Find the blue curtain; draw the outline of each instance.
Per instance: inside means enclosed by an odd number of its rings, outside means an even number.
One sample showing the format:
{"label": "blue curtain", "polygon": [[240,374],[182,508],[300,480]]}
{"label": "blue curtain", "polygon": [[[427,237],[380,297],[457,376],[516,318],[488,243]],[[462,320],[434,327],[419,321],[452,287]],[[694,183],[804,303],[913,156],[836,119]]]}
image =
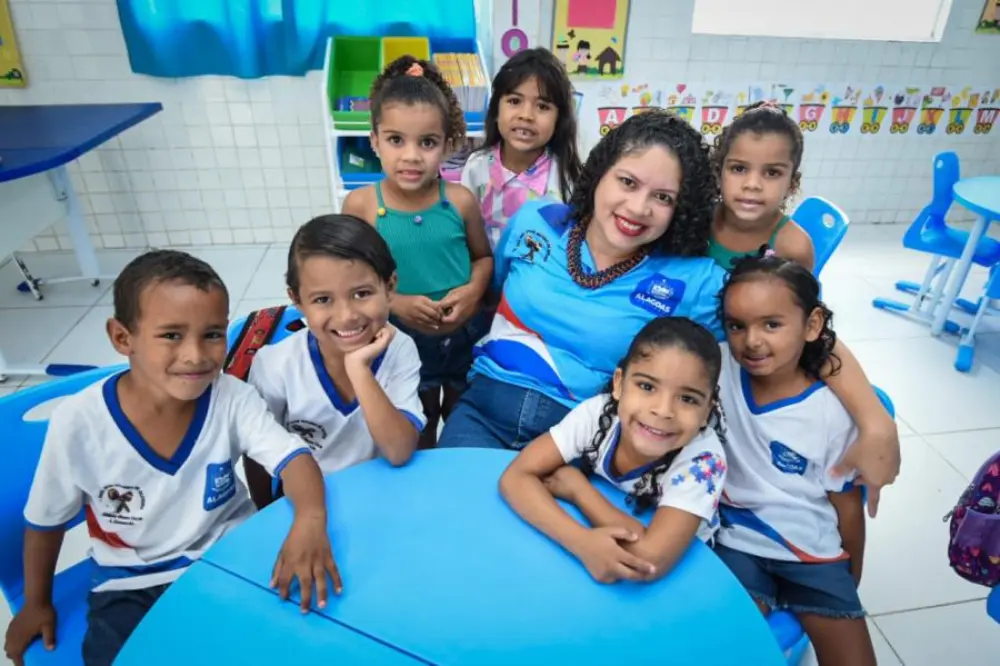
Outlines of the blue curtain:
{"label": "blue curtain", "polygon": [[375,35],[426,36],[432,39],[474,38],[476,34],[474,2],[469,0],[116,0],[132,69],[135,73],[172,78],[205,75],[228,75],[245,78],[279,75],[302,76],[309,70],[322,69],[326,39],[332,35]]}

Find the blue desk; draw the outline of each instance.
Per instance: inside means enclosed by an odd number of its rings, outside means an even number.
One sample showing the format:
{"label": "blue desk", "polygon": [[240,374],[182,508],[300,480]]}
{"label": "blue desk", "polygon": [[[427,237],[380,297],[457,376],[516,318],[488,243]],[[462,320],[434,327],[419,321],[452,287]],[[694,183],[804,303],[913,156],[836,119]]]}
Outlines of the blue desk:
{"label": "blue desk", "polygon": [[1000,176],[984,176],[959,180],[953,187],[954,201],[979,216],[970,233],[966,245],[960,258],[955,265],[941,301],[935,314],[931,329],[932,335],[939,335],[943,330],[949,314],[959,295],[970,270],[977,245],[984,235],[991,221],[1000,219]]}
{"label": "blue desk", "polygon": [[274,595],[205,563],[196,563],[164,593],[128,640],[115,662],[115,666],[193,666],[315,664],[410,666],[425,663],[391,647],[382,644],[324,617],[311,613],[303,616],[296,605],[278,600]]}
{"label": "blue desk", "polygon": [[[336,473],[327,479],[331,538],[344,583],[344,593],[318,613],[435,664],[602,663],[637,663],[653,660],[671,664],[779,666],[784,661],[765,621],[736,579],[705,545],[696,542],[669,577],[654,584],[598,585],[572,556],[522,522],[498,496],[497,481],[514,454],[500,451],[462,449],[421,452],[404,468],[394,469],[380,459]],[[285,501],[270,506],[231,533],[204,556],[207,562],[266,588],[276,556],[293,514]]]}
{"label": "blue desk", "polygon": [[[84,221],[82,208],[67,172],[67,164],[103,143],[162,110],[160,103],[133,104],[62,105],[52,106],[0,106],[0,260],[12,254],[28,288],[38,300],[43,297],[39,287],[47,283],[87,280],[96,286],[101,279],[114,279],[114,275],[102,275]],[[66,221],[80,270],[80,276],[53,279],[35,278],[16,254],[36,235],[62,220]],[[7,375],[49,375],[48,369],[37,366],[10,366],[0,352],[0,381]]]}

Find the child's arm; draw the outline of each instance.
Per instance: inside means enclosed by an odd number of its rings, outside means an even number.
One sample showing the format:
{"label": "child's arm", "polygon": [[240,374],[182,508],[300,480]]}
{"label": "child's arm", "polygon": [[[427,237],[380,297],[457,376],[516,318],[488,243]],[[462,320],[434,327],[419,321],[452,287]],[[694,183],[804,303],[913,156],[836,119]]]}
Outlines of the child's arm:
{"label": "child's arm", "polygon": [[365,221],[374,226],[374,217],[375,209],[374,186],[369,186],[350,191],[346,197],[341,207],[341,213],[345,215],[351,215]]}
{"label": "child's arm", "polygon": [[837,466],[835,473],[844,476],[856,469],[860,474],[859,483],[868,487],[867,498],[869,513],[872,517],[876,515],[881,488],[895,480],[900,468],[900,449],[897,429],[894,421],[880,401],[857,359],[839,339],[832,352],[842,361],[840,372],[822,378],[841,402],[857,425],[860,435]]}
{"label": "child's arm", "polygon": [[632,516],[613,505],[590,481],[579,469],[571,465],[564,465],[543,480],[547,489],[557,498],[576,506],[592,527],[622,527],[641,537],[645,534],[646,526]]}
{"label": "child's arm", "polygon": [[551,434],[545,434],[535,440],[522,450],[501,477],[499,487],[501,494],[514,511],[523,519],[578,558],[595,580],[608,583],[623,579],[640,580],[653,573],[653,565],[628,551],[622,545],[636,540],[638,535],[620,526],[588,529],[569,516],[559,505],[542,480],[566,463]]}
{"label": "child's arm", "polygon": [[[372,438],[382,455],[394,466],[404,465],[412,456],[424,424],[422,414],[409,414],[396,406],[376,379],[371,367],[374,360],[387,349],[397,332],[395,328],[388,324],[377,333],[373,342],[366,346],[345,355],[345,367]],[[411,344],[415,366],[408,383],[412,385],[412,394],[419,413],[418,387],[419,383],[419,359],[415,347]]]}
{"label": "child's arm", "polygon": [[56,615],[52,603],[52,589],[55,570],[67,524],[79,513],[84,501],[83,492],[76,484],[70,452],[79,438],[88,436],[85,419],[76,416],[77,403],[67,401],[58,407],[50,420],[42,451],[24,510],[24,516],[27,527],[24,542],[24,605],[11,621],[6,634],[5,653],[16,664],[21,664],[24,652],[34,639],[41,635],[46,649],[54,649],[56,640],[55,631]]}
{"label": "child's arm", "polygon": [[464,221],[467,240],[472,263],[470,280],[467,284],[454,289],[441,299],[440,304],[443,313],[442,322],[446,324],[456,324],[466,321],[475,314],[489,286],[493,276],[494,263],[479,203],[468,189],[460,185],[449,184],[447,191],[452,204],[456,206]]}
{"label": "child's arm", "polygon": [[842,492],[829,492],[828,496],[836,511],[838,518],[838,527],[843,547],[850,557],[850,563],[851,573],[859,586],[862,574],[865,538],[865,526],[864,503],[860,486],[855,486]]}
{"label": "child's arm", "polygon": [[330,574],[336,595],[342,590],[341,578],[334,561],[327,531],[327,517],[323,479],[317,463],[301,439],[285,430],[272,416],[262,398],[252,387],[237,382],[230,390],[241,392],[232,400],[230,418],[235,425],[240,449],[244,454],[260,463],[269,474],[282,480],[285,493],[295,510],[293,523],[280,552],[272,574],[271,586],[278,588],[281,599],[287,599],[292,579],[299,578],[302,611],[307,613],[312,597],[312,585],[315,579],[318,606],[325,607],[327,595],[326,573]]}
{"label": "child's arm", "polygon": [[301,595],[301,608],[303,613],[308,612],[311,604],[313,580],[315,583],[318,608],[325,608],[327,597],[327,574],[331,578],[334,593],[338,595],[342,592],[342,580],[335,562],[327,531],[327,519],[324,482],[318,466],[312,455],[296,455],[286,463],[280,474],[286,495],[294,507],[294,517],[292,525],[281,549],[272,574],[271,587],[278,588],[281,599],[287,599],[293,578],[298,578]]}
{"label": "child's arm", "polygon": [[[250,370],[247,381],[255,388],[264,400],[275,419],[283,425],[286,421],[287,409],[286,388],[283,382],[284,374],[280,372],[272,372],[270,366],[270,350],[266,347],[259,350]],[[243,464],[249,493],[256,507],[262,509],[273,501],[272,477],[262,465],[248,456],[243,456]]]}
{"label": "child's arm", "polygon": [[5,647],[6,656],[17,665],[21,666],[24,652],[34,639],[41,635],[45,649],[51,650],[55,648],[56,640],[55,632],[56,616],[51,597],[54,572],[65,533],[64,529],[40,530],[26,528],[24,543],[24,603],[21,610],[14,616],[6,632]]}
{"label": "child's arm", "polygon": [[804,230],[792,221],[792,223],[785,225],[779,233],[775,241],[775,252],[781,257],[795,262],[812,272],[815,265],[815,250],[811,239]]}

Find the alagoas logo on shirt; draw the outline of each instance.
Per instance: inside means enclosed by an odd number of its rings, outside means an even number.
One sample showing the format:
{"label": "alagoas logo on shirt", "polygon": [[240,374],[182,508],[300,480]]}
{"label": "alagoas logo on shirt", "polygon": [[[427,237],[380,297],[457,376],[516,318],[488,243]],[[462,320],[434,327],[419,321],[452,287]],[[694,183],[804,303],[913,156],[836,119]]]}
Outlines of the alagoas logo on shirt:
{"label": "alagoas logo on shirt", "polygon": [[236,494],[236,480],[231,459],[220,463],[209,463],[206,468],[206,482],[203,500],[204,511],[211,511],[225,504]]}
{"label": "alagoas logo on shirt", "polygon": [[782,472],[788,474],[804,475],[808,465],[808,460],[804,457],[786,445],[776,441],[772,441],[769,446],[771,453],[773,466]]}
{"label": "alagoas logo on shirt", "polygon": [[668,278],[661,274],[657,273],[640,281],[630,296],[630,303],[657,316],[669,316],[674,314],[677,307],[683,298],[686,287],[684,282]]}
{"label": "alagoas logo on shirt", "polygon": [[543,262],[547,260],[551,253],[551,244],[545,236],[538,232],[533,230],[529,230],[524,232],[519,236],[515,246],[514,253],[516,257],[532,264],[536,263],[536,261]]}
{"label": "alagoas logo on shirt", "polygon": [[304,420],[295,420],[288,423],[286,427],[291,432],[298,435],[309,447],[311,451],[315,452],[321,449],[327,437],[327,433],[325,429],[322,425],[312,422]]}
{"label": "alagoas logo on shirt", "polygon": [[96,503],[100,511],[100,515],[107,523],[127,527],[134,526],[143,520],[142,512],[145,507],[145,495],[140,487],[113,484],[104,486],[98,494]]}

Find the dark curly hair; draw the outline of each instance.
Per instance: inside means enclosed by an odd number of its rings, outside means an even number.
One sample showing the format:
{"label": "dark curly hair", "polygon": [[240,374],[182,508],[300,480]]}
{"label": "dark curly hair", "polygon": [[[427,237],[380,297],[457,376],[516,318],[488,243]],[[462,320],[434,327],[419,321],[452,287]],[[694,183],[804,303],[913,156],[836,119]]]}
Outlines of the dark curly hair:
{"label": "dark curly hair", "polygon": [[833,351],[837,339],[833,327],[833,312],[820,300],[820,285],[811,272],[796,262],[779,257],[765,245],[761,247],[757,255],[750,256],[737,261],[734,268],[727,278],[719,295],[719,321],[728,322],[725,313],[725,298],[732,285],[760,280],[775,279],[781,280],[792,293],[794,301],[807,317],[818,310],[822,319],[822,327],[818,338],[814,341],[805,343],[798,364],[808,377],[817,381],[839,373],[841,361]]}
{"label": "dark curly hair", "polygon": [[486,118],[483,151],[491,150],[504,142],[498,127],[499,108],[504,97],[514,92],[517,87],[532,77],[536,78],[541,96],[557,108],[558,116],[552,137],[547,147],[555,157],[560,169],[560,187],[563,200],[568,200],[573,185],[580,176],[582,166],[577,146],[578,127],[572,96],[572,87],[563,65],[549,50],[540,47],[522,51],[507,60],[493,79],[491,96]]}
{"label": "dark curly hair", "polygon": [[799,171],[804,151],[804,138],[798,124],[787,114],[783,108],[772,103],[761,101],[751,105],[716,137],[712,153],[712,164],[717,179],[721,183],[722,173],[726,159],[734,141],[746,132],[751,132],[757,135],[776,134],[785,136],[789,142],[792,163],[791,190],[793,194],[798,190],[801,176]]}
{"label": "dark curly hair", "polygon": [[[455,94],[436,66],[430,62],[405,54],[388,65],[373,83],[370,92],[370,105],[373,130],[377,131],[385,105],[392,103],[411,105],[424,103],[436,106],[440,109],[445,127],[445,138],[453,148],[465,139],[466,131],[464,114]],[[414,65],[418,65],[421,71],[420,75],[409,74]]]}
{"label": "dark curly hair", "polygon": [[652,251],[666,255],[681,256],[703,256],[707,253],[714,203],[718,193],[718,186],[710,163],[709,150],[700,133],[689,124],[667,111],[654,109],[632,116],[613,129],[591,150],[570,199],[571,217],[584,225],[589,224],[595,209],[594,197],[599,182],[622,157],[660,145],[676,156],[682,168],[682,182],[671,222],[663,236],[653,243]]}
{"label": "dark curly hair", "polygon": [[[623,376],[627,374],[630,364],[638,358],[647,358],[656,351],[673,348],[681,349],[693,354],[702,360],[712,388],[712,406],[707,428],[712,426],[722,443],[726,442],[724,420],[717,387],[721,369],[721,351],[714,335],[704,327],[689,319],[681,317],[661,317],[652,320],[643,327],[633,340],[624,358],[619,362],[618,367]],[[676,449],[667,453],[639,478],[627,499],[627,503],[633,507],[633,513],[638,514],[658,506],[663,491],[662,478],[675,459],[680,449]],[[611,429],[618,412],[619,402],[613,397],[613,379],[605,388],[606,402],[599,418],[599,426],[590,446],[584,452],[580,462],[582,470],[590,476],[594,473],[598,462],[601,446]]]}

